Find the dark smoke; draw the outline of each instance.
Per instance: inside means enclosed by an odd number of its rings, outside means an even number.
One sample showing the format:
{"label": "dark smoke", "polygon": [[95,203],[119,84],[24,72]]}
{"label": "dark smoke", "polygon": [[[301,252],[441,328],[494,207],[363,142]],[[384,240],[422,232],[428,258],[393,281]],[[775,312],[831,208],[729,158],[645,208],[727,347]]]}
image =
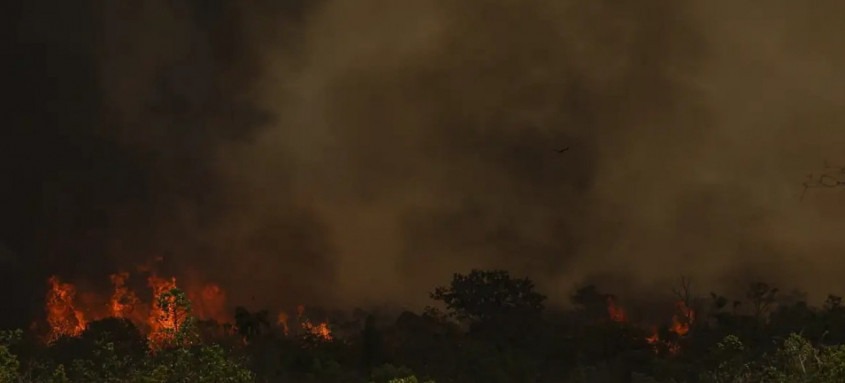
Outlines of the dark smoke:
{"label": "dark smoke", "polygon": [[829,0],[802,7],[787,2],[663,1],[360,0],[356,1],[140,1],[68,3],[28,1],[12,14],[18,18],[10,92],[14,97],[8,139],[3,139],[4,221],[1,233],[4,291],[34,292],[14,305],[15,311],[35,312],[45,276],[53,272],[75,279],[105,278],[108,273],[163,257],[160,267],[176,274],[195,273],[222,283],[235,301],[272,308],[295,303],[350,305],[383,302],[418,305],[426,299],[426,290],[471,267],[501,267],[532,276],[555,301],[564,301],[574,285],[593,280],[614,291],[662,291],[681,274],[690,275],[702,288],[739,287],[753,277],[800,287],[816,295],[842,288],[837,257],[843,246],[842,192],[816,189],[800,201],[802,179],[828,161],[845,163],[845,84],[841,2]]}

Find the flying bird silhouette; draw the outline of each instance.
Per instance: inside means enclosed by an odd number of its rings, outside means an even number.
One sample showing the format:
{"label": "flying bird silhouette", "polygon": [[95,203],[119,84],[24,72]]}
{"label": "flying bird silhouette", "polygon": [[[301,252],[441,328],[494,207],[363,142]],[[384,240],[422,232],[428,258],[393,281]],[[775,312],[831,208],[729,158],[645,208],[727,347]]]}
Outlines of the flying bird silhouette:
{"label": "flying bird silhouette", "polygon": [[559,153],[563,153],[569,150],[569,147],[565,147],[561,149],[556,149],[555,152]]}

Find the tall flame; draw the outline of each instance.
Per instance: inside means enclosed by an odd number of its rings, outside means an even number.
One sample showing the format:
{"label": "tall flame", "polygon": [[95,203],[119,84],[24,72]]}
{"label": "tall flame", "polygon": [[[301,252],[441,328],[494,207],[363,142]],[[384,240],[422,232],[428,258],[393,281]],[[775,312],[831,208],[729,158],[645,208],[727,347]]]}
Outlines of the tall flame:
{"label": "tall flame", "polygon": [[[113,317],[129,320],[146,333],[151,347],[157,348],[169,341],[188,317],[188,313],[174,306],[174,297],[170,297],[164,306],[160,304],[164,294],[177,287],[175,278],[166,278],[151,274],[147,280],[147,284],[152,290],[152,300],[148,303],[143,302],[130,287],[128,283],[130,276],[129,272],[119,272],[109,276],[113,289],[110,295],[83,292],[79,293],[73,284],[61,281],[56,275],[47,279],[50,287],[46,295],[45,306],[46,316],[49,332],[45,338],[49,343],[63,336],[75,337],[81,334],[89,321]],[[213,320],[220,324],[229,323],[231,319],[226,310],[226,293],[218,284],[191,284],[185,293],[192,304],[192,315],[201,320]]]}
{"label": "tall flame", "polygon": [[136,308],[140,301],[133,291],[132,291],[125,285],[129,277],[129,273],[125,272],[121,272],[110,275],[110,279],[114,287],[114,291],[109,304],[112,317],[130,319],[132,318]]}
{"label": "tall flame", "polygon": [[[176,288],[176,280],[173,276],[169,279],[159,277],[155,275],[151,275],[148,279],[148,284],[153,290],[153,296],[148,323],[151,329],[148,337],[152,347],[156,348],[161,346],[172,340],[174,335],[179,328],[180,313],[175,305],[175,301],[174,297],[163,297],[164,294]],[[161,303],[168,303],[165,307]]]}
{"label": "tall flame", "polygon": [[47,321],[50,326],[50,333],[48,336],[48,341],[54,341],[63,336],[78,336],[86,329],[87,322],[82,311],[76,308],[74,300],[76,296],[76,289],[74,285],[69,283],[64,283],[56,276],[52,276],[47,280],[50,285],[50,289],[47,293],[46,301]]}

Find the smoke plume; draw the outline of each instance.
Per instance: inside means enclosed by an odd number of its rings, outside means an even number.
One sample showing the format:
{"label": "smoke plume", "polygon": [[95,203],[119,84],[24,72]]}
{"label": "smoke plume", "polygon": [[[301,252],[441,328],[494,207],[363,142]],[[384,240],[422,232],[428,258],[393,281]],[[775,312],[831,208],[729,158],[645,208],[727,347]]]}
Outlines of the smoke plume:
{"label": "smoke plume", "polygon": [[754,278],[799,287],[817,295],[843,288],[837,258],[845,242],[841,189],[811,189],[801,198],[806,174],[823,171],[825,162],[845,166],[845,96],[843,4],[832,0],[800,6],[791,2],[511,0],[217,1],[147,1],[91,2],[80,8],[42,0],[21,6],[17,41],[18,71],[30,73],[16,81],[19,114],[11,118],[14,135],[4,162],[11,180],[3,201],[8,207],[3,263],[24,264],[18,277],[60,272],[81,279],[132,267],[162,256],[161,268],[221,282],[235,301],[268,308],[305,301],[340,306],[385,302],[415,306],[426,302],[426,292],[460,270],[498,267],[531,277],[557,302],[565,301],[573,286],[595,280],[616,291],[664,291],[680,275],[690,276],[701,289],[734,288]]}

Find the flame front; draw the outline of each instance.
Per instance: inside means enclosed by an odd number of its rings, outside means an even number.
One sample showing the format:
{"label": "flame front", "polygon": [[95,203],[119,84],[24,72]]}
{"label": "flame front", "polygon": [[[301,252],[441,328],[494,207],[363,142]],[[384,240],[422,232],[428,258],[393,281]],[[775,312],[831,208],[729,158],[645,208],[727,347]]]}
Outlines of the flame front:
{"label": "flame front", "polygon": [[[147,279],[147,285],[152,291],[151,300],[147,304],[132,290],[129,283],[130,272],[118,272],[109,276],[113,289],[110,295],[98,294],[91,292],[79,293],[73,284],[61,281],[56,275],[47,279],[50,287],[47,293],[45,302],[46,320],[49,330],[45,337],[47,342],[52,342],[63,336],[73,337],[81,335],[89,322],[110,317],[126,319],[133,323],[146,334],[150,345],[153,349],[158,348],[170,341],[188,317],[188,312],[175,306],[175,297],[163,297],[177,286],[175,277],[165,278],[152,273]],[[219,324],[230,323],[232,319],[226,309],[226,293],[219,285],[211,283],[196,283],[189,286],[185,293],[191,302],[192,310],[191,314],[200,320],[213,320]]]}

